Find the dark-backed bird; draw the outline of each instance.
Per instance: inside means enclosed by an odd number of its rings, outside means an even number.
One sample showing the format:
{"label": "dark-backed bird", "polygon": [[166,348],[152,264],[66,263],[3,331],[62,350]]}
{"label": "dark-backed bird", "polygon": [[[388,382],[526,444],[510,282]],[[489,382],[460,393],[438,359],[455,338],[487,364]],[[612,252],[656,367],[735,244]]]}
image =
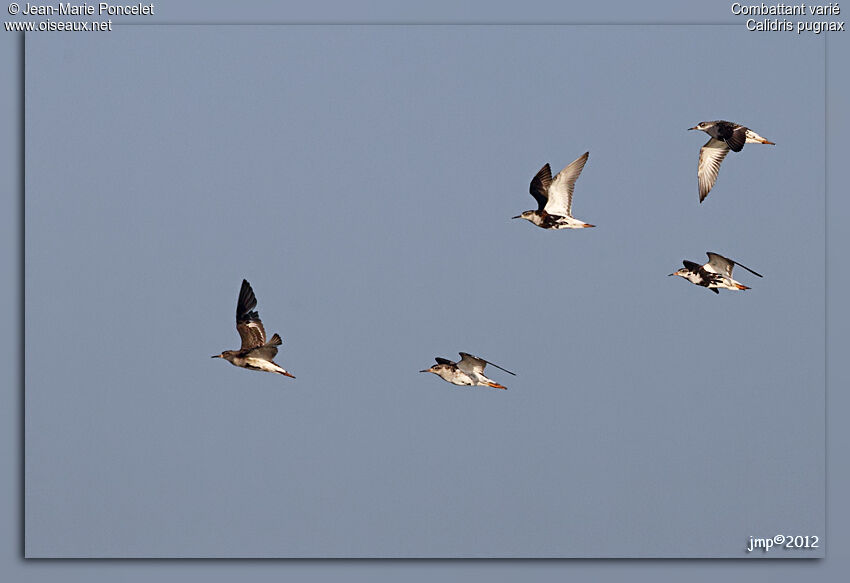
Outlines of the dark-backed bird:
{"label": "dark-backed bird", "polygon": [[750,288],[736,281],[732,277],[733,266],[737,265],[759,277],[763,276],[742,264],[713,252],[707,252],[708,262],[701,266],[696,263],[687,260],[683,261],[684,267],[668,276],[680,276],[699,286],[705,287],[719,295],[718,288],[734,290],[745,290]]}
{"label": "dark-backed bird", "polygon": [[530,182],[530,193],[538,203],[538,208],[534,210],[527,210],[512,219],[522,218],[529,221],[541,228],[553,230],[587,228],[596,226],[574,218],[571,213],[571,207],[575,183],[581,172],[589,156],[588,151],[567,166],[553,179],[551,175],[551,168],[547,162]]}
{"label": "dark-backed bird", "polygon": [[257,300],[249,283],[243,279],[237,303],[236,316],[236,327],[241,339],[241,348],[237,350],[227,350],[211,358],[223,358],[235,366],[253,370],[277,373],[293,378],[294,376],[273,361],[278,351],[277,347],[283,343],[281,338],[276,332],[267,343],[264,327],[255,308],[257,304]]}
{"label": "dark-backed bird", "polygon": [[698,169],[699,199],[700,203],[704,200],[716,182],[721,164],[729,151],[740,152],[746,143],[758,143],[776,145],[748,128],[732,122],[720,120],[716,121],[703,121],[688,130],[700,130],[705,132],[711,137],[700,150]]}
{"label": "dark-backed bird", "polygon": [[433,373],[450,383],[461,386],[487,386],[500,389],[508,388],[490,379],[482,373],[487,363],[514,376],[516,374],[484,359],[460,351],[461,361],[455,362],[444,358],[436,357],[436,364],[427,369],[420,371]]}

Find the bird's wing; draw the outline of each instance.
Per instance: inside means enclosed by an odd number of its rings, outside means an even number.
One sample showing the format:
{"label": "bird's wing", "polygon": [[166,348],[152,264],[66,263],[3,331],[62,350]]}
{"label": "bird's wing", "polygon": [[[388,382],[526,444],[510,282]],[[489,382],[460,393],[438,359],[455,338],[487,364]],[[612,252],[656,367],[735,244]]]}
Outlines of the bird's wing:
{"label": "bird's wing", "polygon": [[544,210],[550,214],[562,216],[571,216],[571,205],[575,183],[581,172],[589,156],[589,151],[585,153],[567,166],[554,178],[549,188],[549,198]]}
{"label": "bird's wing", "polygon": [[741,151],[746,142],[746,138],[747,128],[730,122],[718,122],[717,127],[717,137],[725,141],[731,150],[737,152]]}
{"label": "bird's wing", "polygon": [[711,138],[700,150],[698,169],[699,195],[700,203],[704,200],[715,183],[719,172],[720,166],[730,149],[728,144],[724,141]]}
{"label": "bird's wing", "polygon": [[469,354],[464,352],[460,352],[461,359],[457,364],[458,368],[465,373],[482,373],[486,365],[489,364],[503,371],[515,376],[515,373],[512,372],[484,359]]}
{"label": "bird's wing", "polygon": [[439,364],[444,364],[454,366],[456,363],[448,359],[443,358],[439,357],[435,357],[435,361]]}
{"label": "bird's wing", "polygon": [[735,262],[735,264],[746,270],[756,276],[761,278],[764,276],[760,274],[751,269],[744,265],[738,262]]}
{"label": "bird's wing", "polygon": [[[711,252],[707,252],[707,256],[709,257],[709,263],[705,266],[708,271],[712,271],[723,274],[727,277],[731,277],[732,270],[735,265],[739,266],[753,274],[759,277],[763,277],[762,275],[736,261],[724,257],[716,253]],[[721,269],[728,269],[728,271],[721,271]]]}
{"label": "bird's wing", "polygon": [[700,265],[694,262],[687,260],[683,260],[683,264],[685,268],[689,270],[689,271],[696,272],[700,269]]}
{"label": "bird's wing", "polygon": [[257,312],[250,312],[245,319],[237,321],[237,330],[240,336],[242,342],[241,346],[241,350],[255,348],[265,345],[265,332],[261,321],[257,315]]}
{"label": "bird's wing", "polygon": [[252,311],[257,304],[257,300],[249,283],[243,279],[242,285],[237,303],[236,318],[236,327],[242,341],[241,350],[260,347],[266,344],[266,335],[261,321],[256,311]]}
{"label": "bird's wing", "polygon": [[552,181],[550,164],[546,163],[533,178],[530,184],[530,193],[538,203],[538,211],[543,210],[547,203],[548,197],[548,190]]}
{"label": "bird's wing", "polygon": [[488,361],[476,357],[464,352],[460,352],[461,359],[457,364],[458,368],[463,372],[468,374],[471,373],[482,373]]}
{"label": "bird's wing", "polygon": [[719,274],[727,278],[731,278],[733,269],[735,262],[724,257],[716,253],[710,252],[706,252],[709,260],[703,267],[707,272]]}
{"label": "bird's wing", "polygon": [[267,344],[253,349],[248,352],[247,356],[255,358],[258,358],[269,361],[272,361],[278,352],[276,345],[271,344]]}

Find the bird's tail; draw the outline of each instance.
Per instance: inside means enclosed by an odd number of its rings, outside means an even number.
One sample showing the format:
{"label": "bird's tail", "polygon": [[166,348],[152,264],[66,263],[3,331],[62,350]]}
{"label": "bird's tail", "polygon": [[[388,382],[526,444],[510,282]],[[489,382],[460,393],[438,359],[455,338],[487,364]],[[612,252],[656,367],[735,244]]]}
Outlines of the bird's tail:
{"label": "bird's tail", "polygon": [[282,345],[282,340],[278,333],[275,333],[272,337],[267,343],[268,345],[277,346]]}
{"label": "bird's tail", "polygon": [[775,145],[775,143],[766,139],[755,132],[751,130],[747,129],[746,132],[746,142],[752,142],[773,145]]}

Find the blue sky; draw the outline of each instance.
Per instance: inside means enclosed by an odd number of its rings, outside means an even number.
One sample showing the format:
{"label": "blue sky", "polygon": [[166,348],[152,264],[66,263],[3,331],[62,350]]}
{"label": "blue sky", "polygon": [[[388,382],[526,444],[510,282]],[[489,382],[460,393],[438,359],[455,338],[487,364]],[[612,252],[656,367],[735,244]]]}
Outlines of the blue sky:
{"label": "blue sky", "polygon": [[[738,27],[602,27],[598,26],[276,27],[133,27],[102,37],[31,36],[28,46],[27,129],[27,307],[27,401],[27,551],[34,556],[737,556],[751,533],[781,531],[823,532],[824,290],[823,67],[823,42],[815,37],[755,36]],[[285,338],[279,360],[298,380],[240,371],[208,356],[238,345],[232,314],[242,277],[252,282],[266,329]],[[597,229],[549,233],[509,218],[534,206],[527,182],[547,160],[556,171],[588,149],[591,157],[576,187],[573,212]],[[685,129],[716,117],[742,122],[778,144],[730,154],[706,203],[697,203],[696,160],[706,135]],[[715,295],[665,275],[708,250],[724,253],[765,274],[764,280],[737,273],[752,291]],[[509,391],[458,389],[417,371],[462,349],[518,372],[517,378],[494,373]],[[35,366],[40,338],[63,339],[48,368]],[[734,46],[740,58],[719,59],[706,46]]]}

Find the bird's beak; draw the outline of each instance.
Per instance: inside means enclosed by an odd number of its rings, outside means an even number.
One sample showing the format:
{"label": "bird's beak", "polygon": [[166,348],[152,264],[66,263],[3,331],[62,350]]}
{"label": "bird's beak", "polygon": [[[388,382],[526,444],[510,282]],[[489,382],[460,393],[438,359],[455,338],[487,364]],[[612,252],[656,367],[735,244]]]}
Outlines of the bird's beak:
{"label": "bird's beak", "polygon": [[495,388],[507,390],[507,387],[504,386],[500,384],[493,382],[487,384],[490,385],[488,386]]}
{"label": "bird's beak", "polygon": [[688,128],[688,130],[697,130],[698,128],[698,126],[693,126],[695,127]]}
{"label": "bird's beak", "polygon": [[429,369],[424,369],[426,370],[421,370],[418,372],[423,373],[427,373],[432,371]]}
{"label": "bird's beak", "polygon": [[522,217],[520,214],[519,216],[510,217],[513,219],[523,218]]}
{"label": "bird's beak", "polygon": [[285,372],[281,373],[288,377],[295,379],[296,377],[290,373],[285,371]]}
{"label": "bird's beak", "polygon": [[672,274],[668,274],[668,276],[674,276],[677,274],[675,273],[670,273]]}
{"label": "bird's beak", "polygon": [[214,355],[212,356],[210,357],[212,358],[221,358],[221,355]]}

